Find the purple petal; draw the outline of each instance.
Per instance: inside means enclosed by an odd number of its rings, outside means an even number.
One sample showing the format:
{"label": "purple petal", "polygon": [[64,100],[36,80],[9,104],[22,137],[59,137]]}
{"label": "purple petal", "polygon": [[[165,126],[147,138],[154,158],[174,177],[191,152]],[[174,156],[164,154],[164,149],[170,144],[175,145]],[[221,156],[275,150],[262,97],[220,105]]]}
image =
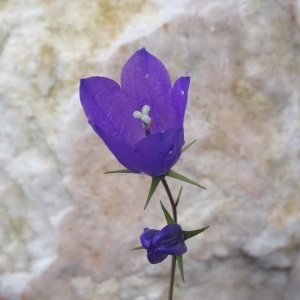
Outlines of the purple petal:
{"label": "purple petal", "polygon": [[145,228],[143,233],[141,234],[140,239],[142,246],[146,249],[148,249],[149,248],[154,236],[159,232],[159,230],[149,229],[150,228]]}
{"label": "purple petal", "polygon": [[156,234],[153,240],[153,244],[156,245],[160,244],[160,245],[164,244],[168,244],[171,241],[179,239],[182,237],[183,239],[183,233],[182,228],[179,224],[175,223],[172,223],[165,226],[165,227],[160,230],[158,234]]}
{"label": "purple petal", "polygon": [[178,124],[183,124],[186,107],[187,104],[188,92],[190,81],[190,77],[181,77],[174,83],[171,95],[172,101],[172,105],[174,105],[176,113],[177,119]]}
{"label": "purple petal", "polygon": [[124,166],[128,169],[133,171],[139,173],[141,172],[140,168],[141,162],[140,164],[140,160],[134,152],[133,148],[128,144],[121,139],[107,132],[95,124],[91,124],[96,133],[100,136],[106,145],[109,149],[123,166]]}
{"label": "purple petal", "polygon": [[149,115],[152,120],[152,131],[157,132],[180,125],[176,121],[176,112],[174,107],[171,102],[171,83],[169,74],[162,62],[154,56],[147,52],[145,48],[143,48],[137,52],[125,63],[121,76],[121,85],[123,90],[129,99],[135,103],[135,110],[141,110],[144,105],[149,105],[151,109]]}
{"label": "purple petal", "polygon": [[162,246],[155,248],[156,252],[159,253],[170,255],[181,255],[187,252],[187,248],[185,242],[182,240],[178,240],[180,241],[174,241],[174,242],[169,244],[169,245]]}
{"label": "purple petal", "polygon": [[171,168],[178,160],[181,154],[181,150],[184,143],[183,134],[183,127],[181,126],[177,128],[173,128],[169,129],[164,132],[155,133],[142,140],[136,145],[135,152],[139,158],[140,162],[140,170],[144,173],[149,175],[155,177],[166,174]]}
{"label": "purple petal", "polygon": [[173,128],[161,133],[156,133],[144,138],[137,144],[135,149],[119,138],[110,134],[95,124],[91,124],[96,133],[100,136],[110,150],[122,165],[128,169],[136,172],[146,174],[153,177],[165,175],[178,160],[180,156],[183,143],[183,128]]}
{"label": "purple petal", "polygon": [[137,120],[133,118],[133,112],[137,109],[131,98],[130,102],[116,81],[103,77],[91,77],[86,79],[82,79],[80,83],[80,97],[83,108],[88,119],[91,124],[95,124],[100,128],[111,134],[116,136],[125,141],[133,147],[138,141],[145,137],[145,134],[141,122],[137,122]]}
{"label": "purple petal", "polygon": [[152,241],[152,244],[156,251],[157,252],[165,254],[174,255],[179,255],[184,253],[188,250],[184,242],[184,237],[182,229],[180,225],[176,223],[172,223],[174,224],[169,224],[167,225],[155,235]]}
{"label": "purple petal", "polygon": [[152,264],[156,264],[161,262],[166,259],[168,255],[166,254],[155,253],[154,251],[147,251],[147,257],[148,261]]}

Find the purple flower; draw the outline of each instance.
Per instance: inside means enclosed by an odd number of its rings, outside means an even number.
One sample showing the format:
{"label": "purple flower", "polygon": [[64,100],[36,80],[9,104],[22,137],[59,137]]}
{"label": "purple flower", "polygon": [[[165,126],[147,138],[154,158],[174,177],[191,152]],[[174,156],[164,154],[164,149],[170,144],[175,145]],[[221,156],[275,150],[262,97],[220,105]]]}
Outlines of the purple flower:
{"label": "purple flower", "polygon": [[121,76],[121,86],[116,82],[108,78],[96,76],[80,80],[80,97],[83,108],[90,124],[96,132],[119,161],[123,165],[128,169],[138,173],[143,173],[154,177],[165,175],[179,159],[184,141],[183,123],[190,79],[189,77],[180,77],[172,87],[169,75],[164,65],[154,56],[150,54],[143,48],[135,53],[124,65]]}
{"label": "purple flower", "polygon": [[184,241],[184,235],[182,229],[180,225],[176,223],[166,225],[162,230],[157,230],[145,228],[143,233],[141,234],[140,239],[142,245],[147,251],[147,255],[148,261],[152,264],[156,264],[162,262],[169,255],[179,255],[183,254],[188,250]]}

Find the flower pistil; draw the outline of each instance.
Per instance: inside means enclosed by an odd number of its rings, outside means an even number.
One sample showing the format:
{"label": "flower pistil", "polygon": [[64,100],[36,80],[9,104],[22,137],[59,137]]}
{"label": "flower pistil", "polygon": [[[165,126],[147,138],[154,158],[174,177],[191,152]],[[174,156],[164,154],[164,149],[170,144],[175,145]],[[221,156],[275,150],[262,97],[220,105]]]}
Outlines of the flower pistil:
{"label": "flower pistil", "polygon": [[139,111],[134,111],[133,113],[133,117],[142,120],[143,127],[145,131],[146,136],[149,136],[151,133],[150,129],[151,119],[149,115],[148,115],[150,110],[150,106],[148,105],[144,105],[141,112]]}

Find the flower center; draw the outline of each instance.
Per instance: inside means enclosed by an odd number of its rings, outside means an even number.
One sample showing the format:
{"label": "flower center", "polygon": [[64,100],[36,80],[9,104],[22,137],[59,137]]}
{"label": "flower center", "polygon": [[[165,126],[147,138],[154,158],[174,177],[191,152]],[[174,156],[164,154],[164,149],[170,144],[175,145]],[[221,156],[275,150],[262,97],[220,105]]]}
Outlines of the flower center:
{"label": "flower center", "polygon": [[148,136],[151,134],[150,127],[151,119],[149,115],[148,114],[150,110],[150,106],[148,105],[144,105],[141,112],[139,111],[134,111],[133,113],[133,117],[139,119],[141,119],[146,136]]}

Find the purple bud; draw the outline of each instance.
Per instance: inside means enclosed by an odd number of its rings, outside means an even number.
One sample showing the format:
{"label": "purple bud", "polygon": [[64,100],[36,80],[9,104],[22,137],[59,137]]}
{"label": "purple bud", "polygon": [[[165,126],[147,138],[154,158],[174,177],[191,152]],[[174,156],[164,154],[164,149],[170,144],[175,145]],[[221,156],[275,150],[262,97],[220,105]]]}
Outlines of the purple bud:
{"label": "purple bud", "polygon": [[184,241],[184,235],[182,229],[180,225],[176,223],[166,225],[162,230],[157,230],[145,228],[143,233],[141,234],[140,239],[143,246],[147,251],[147,257],[150,263],[154,264],[162,262],[168,255],[179,255],[183,254],[188,250]]}

